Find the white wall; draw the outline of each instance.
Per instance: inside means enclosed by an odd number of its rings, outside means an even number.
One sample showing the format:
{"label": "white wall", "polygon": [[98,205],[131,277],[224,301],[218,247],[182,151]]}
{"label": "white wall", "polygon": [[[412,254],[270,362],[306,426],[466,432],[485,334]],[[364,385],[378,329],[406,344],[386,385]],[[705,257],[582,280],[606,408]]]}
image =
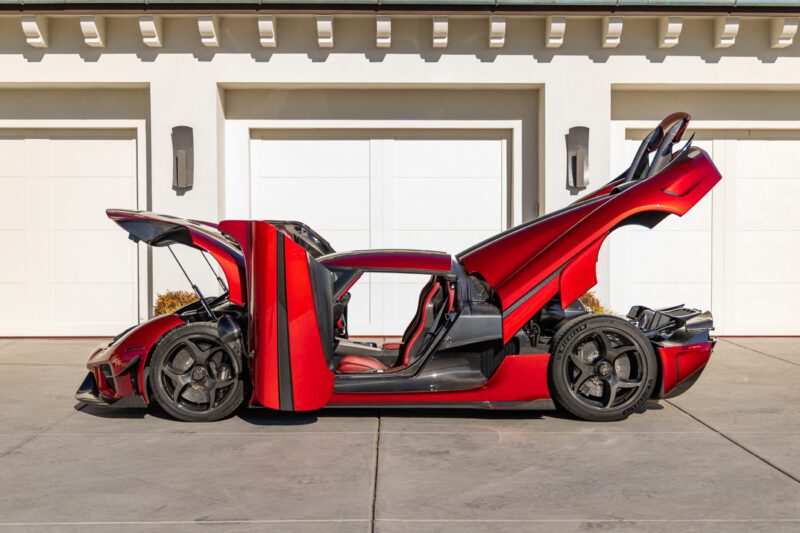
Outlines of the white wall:
{"label": "white wall", "polygon": [[[25,43],[18,14],[0,15],[0,88],[73,88],[80,91],[143,87],[147,96],[149,208],[177,215],[216,219],[222,214],[224,184],[225,114],[257,115],[261,107],[225,107],[226,89],[288,90],[298,88],[498,90],[512,88],[539,93],[537,147],[527,145],[523,174],[540,176],[539,212],[554,210],[575,199],[565,187],[565,135],[571,126],[589,126],[591,189],[622,169],[610,169],[612,98],[639,98],[634,94],[616,96],[616,88],[766,89],[800,87],[800,45],[775,50],[769,47],[769,17],[743,19],[735,46],[723,49],[713,48],[713,18],[686,18],[678,46],[670,49],[658,49],[657,17],[626,17],[620,47],[601,48],[602,17],[568,17],[565,44],[559,48],[545,48],[545,17],[509,16],[505,47],[489,49],[487,15],[450,16],[449,46],[434,50],[431,44],[431,16],[393,16],[392,48],[375,48],[375,21],[372,15],[341,15],[334,18],[334,49],[322,49],[317,46],[314,18],[309,15],[277,16],[278,49],[260,48],[255,16],[241,15],[220,17],[220,48],[205,48],[200,42],[195,16],[181,15],[164,17],[162,49],[144,47],[135,15],[107,17],[107,48],[89,48],[83,41],[76,16],[49,16],[49,49],[32,48]],[[195,134],[195,189],[179,197],[171,188],[171,127],[178,125],[192,126]],[[67,104],[15,105],[13,113],[59,118],[68,106]],[[173,270],[156,257],[154,286],[157,291],[180,283]],[[755,116],[761,116],[765,99],[737,100]],[[644,118],[658,117],[673,106],[662,103],[658,113],[648,111]],[[279,93],[270,93],[270,106],[280,108]],[[111,112],[97,97],[97,113]],[[534,215],[535,206],[527,206],[525,216]],[[372,97],[364,92],[367,106]]]}

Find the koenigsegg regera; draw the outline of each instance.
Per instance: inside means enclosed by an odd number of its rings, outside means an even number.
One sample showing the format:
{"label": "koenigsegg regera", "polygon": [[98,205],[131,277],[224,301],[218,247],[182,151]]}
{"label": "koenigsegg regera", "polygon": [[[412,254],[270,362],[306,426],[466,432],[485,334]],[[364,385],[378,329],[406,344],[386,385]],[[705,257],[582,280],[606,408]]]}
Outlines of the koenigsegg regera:
{"label": "koenigsegg regera", "polygon": [[[678,395],[694,383],[707,363],[715,343],[711,314],[682,306],[655,309],[635,305],[625,318],[591,313],[578,298],[596,284],[596,260],[603,241],[615,229],[632,223],[652,227],[670,214],[683,215],[722,179],[707,153],[688,142],[679,145],[690,117],[679,112],[664,119],[642,142],[630,167],[603,187],[564,208],[498,234],[456,255],[416,250],[371,250],[336,253],[325,239],[300,221],[225,220],[217,225],[140,211],[108,210],[107,214],[135,240],[155,247],[182,244],[209,254],[219,264],[222,295],[205,298],[193,284],[199,300],[171,314],[157,317],[129,329],[95,351],[88,360],[89,373],[76,394],[78,400],[98,404],[157,402],[171,416],[186,421],[211,421],[227,416],[244,404],[286,411],[307,411],[329,406],[394,406],[516,408],[560,407],[579,417],[598,421],[623,419],[650,399]],[[362,275],[375,272],[420,273],[430,277],[420,294],[416,312],[399,343],[380,345],[349,337],[347,321],[350,289]]]}

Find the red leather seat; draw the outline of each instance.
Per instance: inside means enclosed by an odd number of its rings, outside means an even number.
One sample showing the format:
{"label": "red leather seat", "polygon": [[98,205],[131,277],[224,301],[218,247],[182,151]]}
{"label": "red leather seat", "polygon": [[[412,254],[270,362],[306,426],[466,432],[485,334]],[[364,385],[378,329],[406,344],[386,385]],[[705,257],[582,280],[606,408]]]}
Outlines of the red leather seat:
{"label": "red leather seat", "polygon": [[[404,333],[402,341],[399,345],[390,343],[383,346],[386,350],[399,348],[401,356],[394,366],[406,366],[412,363],[421,355],[425,337],[422,333],[426,333],[434,326],[442,306],[447,302],[441,283],[433,277],[421,292],[417,312]],[[356,373],[394,368],[368,356],[345,355],[338,360],[337,373]]]}
{"label": "red leather seat", "polygon": [[386,370],[388,366],[373,358],[364,356],[350,355],[344,355],[339,361],[337,368],[337,372],[342,373],[356,373],[377,370]]}

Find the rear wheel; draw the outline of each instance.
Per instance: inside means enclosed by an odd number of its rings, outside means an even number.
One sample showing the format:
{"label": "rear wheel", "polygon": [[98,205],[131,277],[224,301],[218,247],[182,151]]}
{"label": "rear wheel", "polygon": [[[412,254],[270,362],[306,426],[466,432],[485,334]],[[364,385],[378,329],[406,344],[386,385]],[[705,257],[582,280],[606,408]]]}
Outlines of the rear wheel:
{"label": "rear wheel", "polygon": [[167,334],[155,349],[150,363],[149,381],[155,400],[163,410],[179,420],[196,422],[218,420],[229,415],[240,406],[244,398],[243,389],[242,363],[240,355],[219,339],[215,325],[206,322],[192,324],[178,328]]}
{"label": "rear wheel", "polygon": [[657,363],[654,350],[648,339],[635,327],[623,319],[607,315],[587,315],[568,321],[556,333],[552,341],[552,358],[550,368],[550,379],[553,398],[558,404],[571,413],[583,419],[593,421],[607,421],[622,420],[638,409],[651,396],[657,377]]}

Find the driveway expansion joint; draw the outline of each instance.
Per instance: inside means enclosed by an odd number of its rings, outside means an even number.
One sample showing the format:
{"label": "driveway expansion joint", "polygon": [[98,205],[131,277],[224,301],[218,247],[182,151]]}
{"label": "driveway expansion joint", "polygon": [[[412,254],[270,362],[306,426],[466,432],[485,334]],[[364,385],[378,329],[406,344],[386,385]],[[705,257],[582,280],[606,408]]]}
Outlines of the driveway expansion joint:
{"label": "driveway expansion joint", "polygon": [[378,481],[379,458],[381,434],[381,414],[378,410],[376,433],[375,448],[375,458],[373,466],[374,472],[372,482],[372,497],[370,513],[370,524],[369,529],[370,533],[374,533],[376,518],[377,491]]}
{"label": "driveway expansion joint", "polygon": [[800,366],[800,363],[789,360],[755,349],[751,347],[736,343],[728,339],[722,339],[726,342],[743,349],[748,350],[761,355],[777,360],[796,366]]}
{"label": "driveway expansion joint", "polygon": [[693,414],[682,408],[671,401],[665,399],[665,402],[671,405],[722,437],[728,441],[746,452],[765,464],[797,483],[800,484],[800,478],[799,478],[761,456],[737,441],[732,437],[712,426]]}

